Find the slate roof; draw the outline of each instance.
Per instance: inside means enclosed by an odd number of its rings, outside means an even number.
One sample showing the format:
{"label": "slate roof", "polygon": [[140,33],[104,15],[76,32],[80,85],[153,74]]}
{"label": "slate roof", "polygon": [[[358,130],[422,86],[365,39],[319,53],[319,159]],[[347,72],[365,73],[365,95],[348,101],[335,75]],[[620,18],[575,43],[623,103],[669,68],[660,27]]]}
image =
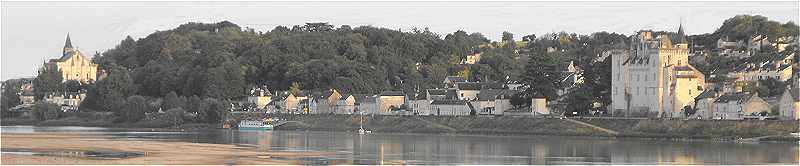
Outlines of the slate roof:
{"label": "slate roof", "polygon": [[379,95],[382,96],[404,96],[403,92],[399,91],[384,91]]}
{"label": "slate roof", "polygon": [[708,90],[703,91],[703,92],[696,97],[696,99],[713,98],[716,96],[716,91],[708,89]]}
{"label": "slate roof", "polygon": [[506,99],[510,99],[512,94],[508,90],[496,89],[483,89],[485,90],[481,90],[479,94],[477,96],[479,101],[489,101],[502,98]]}
{"label": "slate roof", "polygon": [[427,92],[428,93],[431,95],[447,95],[447,91],[449,90],[443,89],[428,89]]}
{"label": "slate roof", "polygon": [[431,102],[431,105],[466,105],[466,101],[462,100],[435,100]]}
{"label": "slate roof", "polygon": [[739,93],[735,93],[731,94],[725,94],[721,96],[714,101],[717,103],[727,103],[731,101],[735,101],[738,103],[742,103],[749,99],[752,95],[753,94]]}
{"label": "slate roof", "polygon": [[353,94],[354,98],[355,98],[355,102],[356,104],[365,103],[376,103],[376,97],[375,95],[365,94]]}
{"label": "slate roof", "polygon": [[471,82],[459,82],[461,83],[456,83],[456,87],[460,90],[480,90],[482,86],[482,84],[481,83]]}
{"label": "slate roof", "polygon": [[462,77],[458,76],[447,76],[445,79],[445,81],[448,81],[452,83],[465,82],[466,82],[466,79]]}

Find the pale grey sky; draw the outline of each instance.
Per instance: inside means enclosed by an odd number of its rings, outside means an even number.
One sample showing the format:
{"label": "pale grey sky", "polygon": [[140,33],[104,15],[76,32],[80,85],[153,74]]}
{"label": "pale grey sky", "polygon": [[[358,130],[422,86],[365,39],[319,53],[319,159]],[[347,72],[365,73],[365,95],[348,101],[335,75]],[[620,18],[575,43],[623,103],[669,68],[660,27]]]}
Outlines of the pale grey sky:
{"label": "pale grey sky", "polygon": [[279,25],[291,26],[308,22],[328,22],[337,26],[344,24],[354,26],[367,25],[406,30],[416,27],[428,27],[432,31],[443,35],[459,30],[481,33],[493,40],[498,40],[502,31],[513,32],[518,40],[522,35],[564,31],[585,34],[602,31],[616,32],[628,35],[640,29],[667,30],[675,31],[681,21],[688,34],[712,33],[726,19],[739,14],[757,14],[782,22],[792,21],[797,23],[800,13],[800,2],[664,2],[2,2],[0,23],[2,48],[0,62],[3,80],[14,78],[34,76],[38,67],[45,60],[59,57],[67,33],[71,34],[73,45],[83,52],[90,55],[112,48],[127,35],[138,39],[158,30],[167,30],[187,22],[214,22],[228,20],[243,27],[249,27],[261,31],[267,31]]}

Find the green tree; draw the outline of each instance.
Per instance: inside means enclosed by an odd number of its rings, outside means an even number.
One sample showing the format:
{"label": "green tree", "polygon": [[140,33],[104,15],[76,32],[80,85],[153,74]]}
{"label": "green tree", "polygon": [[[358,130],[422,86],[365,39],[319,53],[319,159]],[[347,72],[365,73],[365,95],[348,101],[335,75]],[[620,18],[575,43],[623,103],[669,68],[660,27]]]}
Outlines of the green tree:
{"label": "green tree", "polygon": [[61,111],[60,107],[58,105],[51,103],[42,101],[38,101],[33,105],[32,110],[31,116],[33,120],[39,121],[43,121],[47,120],[56,119],[58,118]]}
{"label": "green tree", "polygon": [[528,100],[535,96],[543,96],[550,100],[558,99],[557,90],[562,89],[564,86],[561,81],[565,75],[557,68],[559,62],[556,57],[549,54],[543,54],[541,55],[531,55],[525,68],[525,72],[522,77],[522,82],[525,86],[523,93],[523,97]]}
{"label": "green tree", "polygon": [[127,69],[119,67],[115,67],[110,71],[111,73],[107,78],[97,81],[95,85],[89,88],[85,102],[87,108],[96,110],[107,111],[118,111],[114,109],[119,109],[128,96],[134,95],[136,91],[136,87]]}
{"label": "green tree", "polygon": [[4,90],[2,92],[2,96],[0,96],[0,101],[0,105],[0,109],[2,117],[8,117],[13,116],[10,111],[9,109],[20,104],[20,100],[19,96],[20,92],[20,88],[22,85],[20,81],[12,80],[8,80],[4,82],[3,83]]}
{"label": "green tree", "polygon": [[150,109],[150,105],[149,105],[144,97],[136,95],[127,98],[124,109],[120,109],[114,113],[117,118],[116,122],[137,122],[145,118],[145,112]]}
{"label": "green tree", "polygon": [[222,119],[227,111],[227,107],[220,101],[216,99],[212,98],[209,98],[205,99],[203,104],[200,108],[199,117],[206,123],[217,123],[221,122]]}
{"label": "green tree", "polygon": [[46,68],[42,68],[37,76],[33,81],[34,91],[35,96],[36,100],[41,100],[48,93],[62,92],[62,85],[63,77],[60,71],[55,70]]}

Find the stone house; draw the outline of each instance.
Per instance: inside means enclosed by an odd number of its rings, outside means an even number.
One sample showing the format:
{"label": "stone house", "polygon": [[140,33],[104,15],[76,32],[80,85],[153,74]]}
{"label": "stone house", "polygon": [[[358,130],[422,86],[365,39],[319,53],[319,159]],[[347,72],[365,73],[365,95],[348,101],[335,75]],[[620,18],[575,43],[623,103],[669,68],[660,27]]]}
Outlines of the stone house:
{"label": "stone house", "polygon": [[482,85],[481,83],[473,82],[461,82],[455,84],[456,91],[458,100],[465,100],[469,101],[476,100],[478,95],[480,92]]}
{"label": "stone house", "polygon": [[435,100],[430,103],[430,114],[438,116],[465,116],[470,115],[471,110],[467,102],[462,100]]}
{"label": "stone house", "polygon": [[332,113],[335,111],[336,105],[339,100],[342,96],[337,90],[333,89],[329,89],[329,90],[324,91],[313,96],[312,99],[314,107],[312,113],[320,113],[318,114],[327,113]]}
{"label": "stone house", "polygon": [[256,108],[263,109],[272,101],[272,96],[268,90],[264,87],[259,87],[251,89],[249,94],[247,97],[247,102],[250,103],[255,104]]}
{"label": "stone house", "polygon": [[511,94],[509,90],[495,89],[482,89],[478,95],[477,100],[470,102],[474,107],[477,111],[477,115],[502,115],[505,111],[510,109],[513,107],[510,103]]}
{"label": "stone house", "polygon": [[[284,100],[283,104],[285,104],[284,109],[285,110],[289,112],[292,112],[303,111],[303,108],[307,108],[308,101],[309,97],[302,91],[297,94],[289,93]],[[300,102],[305,101],[304,104]]]}
{"label": "stone house", "polygon": [[464,78],[459,76],[447,76],[443,82],[443,87],[446,88],[455,88],[455,84],[457,83],[466,82],[468,81]]}
{"label": "stone house", "polygon": [[355,112],[356,102],[355,97],[352,95],[342,95],[339,99],[336,104],[335,111],[333,111],[337,114],[352,114]]}
{"label": "stone house", "polygon": [[740,93],[725,94],[716,99],[714,103],[715,109],[714,107],[713,118],[715,119],[738,120],[744,119],[746,115],[749,116],[763,112],[769,112],[769,104],[755,93],[744,93],[740,92]]}
{"label": "stone house", "polygon": [[355,108],[354,112],[368,114],[374,114],[378,113],[378,97],[377,95],[359,94],[353,94],[353,96],[355,100]]}
{"label": "stone house", "polygon": [[377,104],[378,102],[378,114],[391,114],[391,112],[395,109],[400,108],[405,102],[405,96],[402,92],[398,91],[383,91],[378,97]]}
{"label": "stone house", "polygon": [[696,110],[695,114],[690,116],[689,118],[696,119],[712,119],[715,112],[715,101],[718,96],[719,92],[718,94],[715,90],[705,90],[699,95],[695,98],[695,104],[694,109]]}

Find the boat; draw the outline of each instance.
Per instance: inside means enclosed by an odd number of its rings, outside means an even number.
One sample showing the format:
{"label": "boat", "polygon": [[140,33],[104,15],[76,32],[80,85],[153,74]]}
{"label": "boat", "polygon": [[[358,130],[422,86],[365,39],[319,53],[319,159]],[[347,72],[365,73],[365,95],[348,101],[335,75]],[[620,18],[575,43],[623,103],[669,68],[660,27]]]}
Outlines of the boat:
{"label": "boat", "polygon": [[268,119],[264,120],[243,120],[239,122],[238,129],[241,130],[271,130],[273,129],[273,125],[271,123],[271,119]]}
{"label": "boat", "polygon": [[360,126],[358,132],[358,134],[362,135],[366,135],[367,134],[372,132],[368,130],[365,130],[363,127],[363,113],[361,113],[360,116]]}

